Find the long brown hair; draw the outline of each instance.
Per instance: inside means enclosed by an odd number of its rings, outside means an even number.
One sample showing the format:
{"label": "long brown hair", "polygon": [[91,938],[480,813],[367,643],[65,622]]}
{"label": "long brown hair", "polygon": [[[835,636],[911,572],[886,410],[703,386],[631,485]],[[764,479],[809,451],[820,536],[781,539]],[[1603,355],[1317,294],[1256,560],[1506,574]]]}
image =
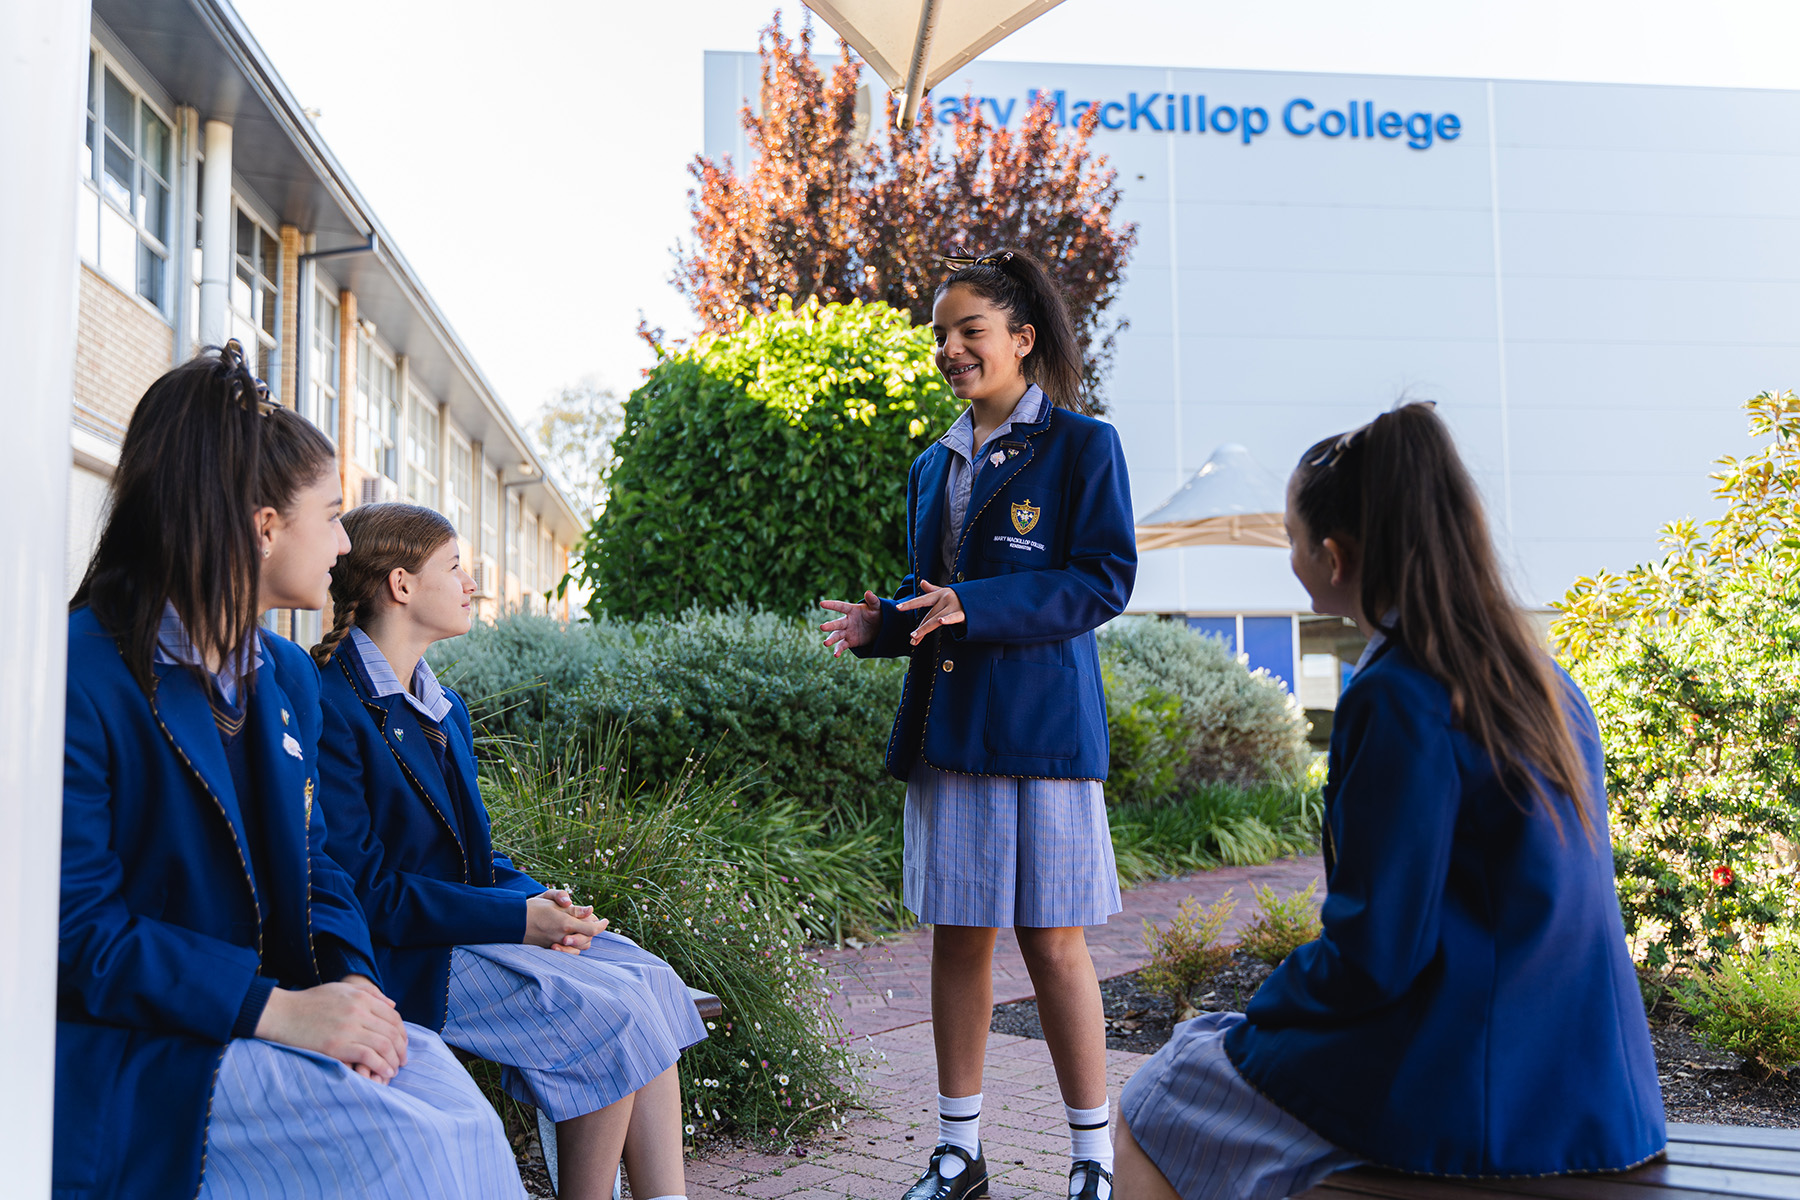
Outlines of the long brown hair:
{"label": "long brown hair", "polygon": [[1329,537],[1355,540],[1362,556],[1361,611],[1448,690],[1454,721],[1487,752],[1507,792],[1519,798],[1519,786],[1537,799],[1560,830],[1561,820],[1545,792],[1545,784],[1571,799],[1583,830],[1593,836],[1588,777],[1569,722],[1564,687],[1505,584],[1476,488],[1443,421],[1429,404],[1407,402],[1356,431],[1318,442],[1303,455],[1291,481],[1295,509],[1315,544]]}
{"label": "long brown hair", "polygon": [[372,614],[376,600],[392,571],[398,567],[414,574],[422,570],[426,561],[447,541],[455,537],[455,528],[447,518],[432,509],[405,503],[387,502],[361,506],[343,515],[342,522],[353,546],[349,553],[340,557],[332,569],[330,592],[333,608],[333,625],[311,652],[316,662],[323,666],[353,627]]}
{"label": "long brown hair", "polygon": [[1084,373],[1075,327],[1061,291],[1039,260],[1025,251],[1000,249],[966,261],[941,282],[936,293],[940,297],[952,286],[965,286],[1006,313],[1010,333],[1029,323],[1036,333],[1033,349],[1022,361],[1025,378],[1039,385],[1053,405],[1084,413],[1092,411],[1081,390]]}
{"label": "long brown hair", "polygon": [[226,660],[243,648],[258,617],[261,564],[252,514],[265,506],[287,513],[302,490],[320,480],[335,462],[335,451],[323,434],[298,414],[269,402],[235,342],[222,349],[211,348],[160,377],[139,401],[130,421],[112,481],[108,514],[84,577],[70,602],[71,610],[86,604],[118,643],[127,666],[147,694],[154,690],[154,654],[165,606],[172,604],[200,655]]}

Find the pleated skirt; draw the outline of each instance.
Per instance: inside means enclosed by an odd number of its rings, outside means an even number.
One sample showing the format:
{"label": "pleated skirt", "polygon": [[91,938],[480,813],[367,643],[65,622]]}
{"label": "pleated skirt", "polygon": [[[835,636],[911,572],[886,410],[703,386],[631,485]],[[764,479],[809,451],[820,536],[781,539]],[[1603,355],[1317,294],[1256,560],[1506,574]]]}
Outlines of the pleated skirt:
{"label": "pleated skirt", "polygon": [[681,978],[666,962],[624,937],[607,931],[578,956],[517,943],[462,946],[452,952],[446,1043],[503,1066],[503,1086],[509,1094],[560,1121],[597,1111],[634,1092],[675,1064],[682,1050],[706,1038],[706,1028]]}
{"label": "pleated skirt", "polygon": [[326,1055],[258,1039],[236,1039],[227,1046],[215,1085],[199,1196],[204,1200],[438,1200],[448,1197],[517,1198],[526,1195],[499,1118],[462,1065],[433,1031],[408,1023],[408,1062],[388,1085],[374,1083]]}
{"label": "pleated skirt", "polygon": [[1000,928],[1020,926],[1047,928],[1101,925],[1122,906],[1102,783],[1091,780],[1062,780],[956,774],[918,764],[909,778],[905,804],[903,900],[923,923]]}
{"label": "pleated skirt", "polygon": [[1239,1013],[1213,1013],[1176,1025],[1170,1040],[1127,1083],[1120,1096],[1119,1114],[1130,1134],[1184,1200],[1280,1200],[1304,1192],[1335,1171],[1359,1165],[1361,1160],[1327,1141],[1257,1091],[1241,1077],[1223,1049],[1225,1034],[1245,1018]]}

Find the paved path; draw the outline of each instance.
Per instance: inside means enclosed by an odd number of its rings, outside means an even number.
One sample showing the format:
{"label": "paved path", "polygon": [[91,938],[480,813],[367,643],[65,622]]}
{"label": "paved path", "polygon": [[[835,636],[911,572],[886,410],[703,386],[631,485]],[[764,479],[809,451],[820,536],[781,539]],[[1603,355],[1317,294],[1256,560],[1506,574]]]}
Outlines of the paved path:
{"label": "paved path", "polygon": [[[872,1109],[849,1122],[843,1131],[814,1138],[799,1155],[776,1156],[741,1150],[720,1150],[688,1161],[687,1180],[690,1200],[752,1197],[761,1200],[894,1200],[922,1169],[936,1137],[936,1081],[929,1010],[930,930],[925,928],[877,947],[826,953],[823,960],[845,989],[837,999],[839,1012],[858,1035],[872,1035],[866,1045],[884,1057],[871,1082]],[[1067,1137],[1061,1100],[1043,1042],[990,1033],[986,1061],[982,1131],[995,1200],[1032,1196],[1067,1197]],[[1133,971],[1143,963],[1142,921],[1166,922],[1185,896],[1209,904],[1231,889],[1241,902],[1233,929],[1253,913],[1252,884],[1268,884],[1284,895],[1322,881],[1322,863],[1316,858],[1286,859],[1257,868],[1230,868],[1133,889],[1124,894],[1125,909],[1102,928],[1089,930],[1089,943],[1102,978]],[[1013,936],[1003,931],[994,968],[996,1003],[1028,998],[1033,993]],[[1107,1051],[1109,1094],[1112,1098],[1146,1057],[1131,1052]]]}

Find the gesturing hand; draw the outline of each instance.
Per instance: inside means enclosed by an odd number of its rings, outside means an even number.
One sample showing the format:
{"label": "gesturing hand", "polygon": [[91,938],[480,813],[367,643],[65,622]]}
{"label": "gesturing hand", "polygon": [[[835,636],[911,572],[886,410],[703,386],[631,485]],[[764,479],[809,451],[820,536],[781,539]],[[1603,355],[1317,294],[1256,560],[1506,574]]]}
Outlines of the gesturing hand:
{"label": "gesturing hand", "polygon": [[592,918],[592,907],[574,905],[568,893],[554,888],[527,900],[527,928],[522,942],[577,955],[591,945],[592,938],[607,928],[608,920]]}
{"label": "gesturing hand", "polygon": [[908,611],[928,607],[928,610],[911,636],[911,642],[915,647],[933,630],[940,626],[965,622],[965,616],[960,599],[955,591],[920,580],[920,594],[897,604],[897,610]]}
{"label": "gesturing hand", "polygon": [[880,599],[871,591],[866,591],[864,599],[860,604],[827,599],[820,602],[822,607],[844,615],[819,625],[819,629],[827,633],[824,644],[832,649],[835,658],[847,647],[852,649],[872,643],[878,634],[881,618]]}
{"label": "gesturing hand", "polygon": [[270,995],[254,1033],[256,1037],[328,1055],[378,1083],[387,1084],[407,1060],[407,1033],[392,1000],[383,995],[368,978],[356,974],[343,980],[297,991],[276,988]]}

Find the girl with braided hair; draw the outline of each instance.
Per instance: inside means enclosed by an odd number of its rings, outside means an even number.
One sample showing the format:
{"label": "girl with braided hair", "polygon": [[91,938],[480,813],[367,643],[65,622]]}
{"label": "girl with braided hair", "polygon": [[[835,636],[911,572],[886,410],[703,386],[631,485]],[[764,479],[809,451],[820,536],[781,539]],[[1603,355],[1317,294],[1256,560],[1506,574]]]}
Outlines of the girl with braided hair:
{"label": "girl with braided hair", "polygon": [[395,502],[358,507],[342,518],[354,546],[331,571],[334,626],[313,652],[323,671],[322,793],[330,828],[329,853],[349,871],[372,933],[376,959],[403,1016],[440,1033],[451,1046],[503,1065],[506,1090],[556,1121],[560,1197],[597,1200],[610,1195],[622,1155],[635,1197],[678,1200],[684,1192],[680,1091],[675,1063],[681,1051],[707,1035],[684,983],[668,964],[619,935],[564,891],[544,888],[494,849],[479,789],[469,713],[460,696],[439,683],[423,656],[430,644],[469,632],[474,581],[462,567],[453,526],[432,509]]}
{"label": "girl with braided hair", "polygon": [[53,1189],[57,1197],[132,1200],[227,1198],[430,1200],[447,1196],[522,1197],[521,1181],[496,1114],[434,1031],[404,1022],[386,993],[351,879],[327,854],[318,787],[319,673],[303,650],[257,625],[269,608],[321,608],[334,559],[349,546],[338,518],[341,498],[332,445],[302,417],[269,402],[234,342],[165,373],[135,407],[112,482],[110,512],[70,611],[61,881]]}
{"label": "girl with braided hair", "polygon": [[1004,250],[958,263],[937,291],[933,314],[937,366],[968,410],[913,464],[908,483],[908,572],[893,598],[822,602],[841,616],[822,625],[834,652],[911,658],[887,757],[888,770],[906,783],[904,890],[906,904],[932,931],[932,1008],[940,1091],[938,1145],[906,1200],[959,1200],[987,1195],[988,1181],[979,1135],[983,1063],[992,1007],[991,960],[999,929],[1014,928],[1032,979],[1070,1130],[1070,1197],[1106,1200],[1112,1190],[1103,1010],[1083,926],[1103,924],[1121,905],[1102,785],[1109,763],[1106,713],[1094,629],[1124,611],[1135,578],[1136,552],[1125,459],[1113,426],[1084,415],[1077,337],[1060,293],[1040,263],[1023,252]]}

